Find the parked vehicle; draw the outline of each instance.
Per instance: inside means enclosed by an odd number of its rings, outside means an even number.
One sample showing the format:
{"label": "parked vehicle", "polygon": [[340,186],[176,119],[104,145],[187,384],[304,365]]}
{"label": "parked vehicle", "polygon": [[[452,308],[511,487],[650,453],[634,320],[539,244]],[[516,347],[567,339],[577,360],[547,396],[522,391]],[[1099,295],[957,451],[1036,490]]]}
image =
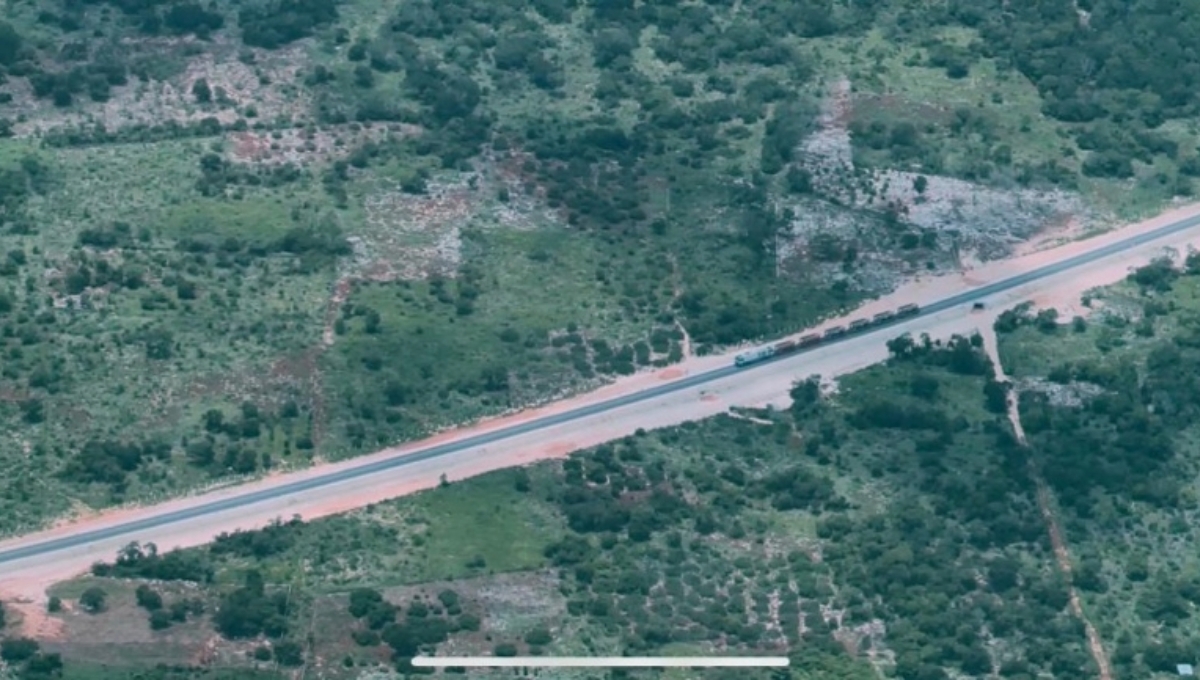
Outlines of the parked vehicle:
{"label": "parked vehicle", "polygon": [[897,316],[904,317],[915,315],[919,313],[920,309],[919,304],[911,303],[902,306],[897,309]]}
{"label": "parked vehicle", "polygon": [[839,326],[835,326],[826,330],[823,337],[826,339],[837,337],[844,335],[846,331],[845,327]]}
{"label": "parked vehicle", "polygon": [[896,316],[895,312],[891,311],[886,311],[874,315],[872,322],[875,324],[885,323],[895,318]]}
{"label": "parked vehicle", "polygon": [[849,323],[848,330],[850,332],[857,332],[866,328],[870,325],[870,321],[866,319],[857,319]]}
{"label": "parked vehicle", "polygon": [[808,347],[817,344],[821,341],[821,336],[818,334],[811,334],[800,337],[798,341],[798,347]]}

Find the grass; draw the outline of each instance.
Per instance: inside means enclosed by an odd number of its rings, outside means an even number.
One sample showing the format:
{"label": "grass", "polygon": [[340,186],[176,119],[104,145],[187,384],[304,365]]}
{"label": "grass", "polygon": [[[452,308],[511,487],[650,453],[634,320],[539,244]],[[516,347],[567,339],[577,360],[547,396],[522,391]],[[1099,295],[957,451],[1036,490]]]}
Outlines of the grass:
{"label": "grass", "polygon": [[[1074,330],[1068,319],[1060,319],[1061,325],[1051,335],[1030,325],[1025,325],[1010,333],[1001,334],[1000,355],[1007,374],[1014,377],[1045,377],[1054,369],[1083,357],[1091,356],[1114,362],[1126,357],[1138,360],[1150,349],[1179,328],[1179,318],[1200,309],[1200,282],[1194,277],[1183,277],[1174,282],[1170,294],[1145,296],[1133,282],[1124,282],[1089,292],[1087,296],[1096,311],[1088,318],[1083,331]],[[1156,317],[1150,335],[1139,330],[1140,320],[1144,318],[1144,305],[1153,299],[1180,312]]]}
{"label": "grass", "polygon": [[527,500],[515,502],[511,475],[489,475],[480,478],[454,483],[419,503],[407,504],[425,529],[421,536],[421,548],[413,578],[417,582],[437,580],[452,580],[476,575],[485,569],[491,574],[538,569],[545,563],[544,549],[563,532],[562,520],[540,503]]}
{"label": "grass", "polygon": [[[670,281],[651,274],[660,262],[631,259],[623,272],[611,268],[616,262],[615,249],[552,226],[523,231],[477,230],[463,233],[463,277],[432,282],[372,284],[359,287],[343,307],[345,331],[326,360],[333,393],[345,393],[344,408],[355,409],[365,400],[384,404],[389,400],[364,393],[361,376],[365,365],[377,391],[391,384],[403,385],[407,393],[381,417],[358,419],[385,437],[406,436],[544,398],[588,383],[609,367],[583,341],[597,339],[612,341],[614,351],[650,339],[646,329],[655,327],[654,313],[669,295]],[[379,315],[379,332],[368,332],[370,309]],[[664,356],[671,351],[670,343],[659,350]],[[625,305],[632,295],[640,304]],[[508,388],[498,386],[501,375]],[[634,287],[639,280],[650,287]]]}
{"label": "grass", "polygon": [[195,199],[184,205],[171,207],[165,217],[163,228],[164,234],[172,238],[203,237],[218,240],[229,237],[267,242],[278,240],[294,225],[288,216],[289,203],[284,198],[268,195],[251,195],[231,206],[225,201],[210,199]]}
{"label": "grass", "polygon": [[[1035,163],[1047,160],[1063,160],[1060,150],[1063,145],[1074,147],[1073,141],[1064,138],[1065,127],[1041,115],[1041,98],[1033,84],[1020,75],[1000,68],[992,59],[980,59],[972,64],[969,75],[964,78],[950,78],[943,69],[924,65],[927,51],[917,40],[888,39],[880,29],[874,29],[863,38],[826,38],[810,41],[805,48],[810,55],[820,54],[825,74],[845,73],[849,77],[857,98],[865,101],[861,109],[868,120],[878,115],[893,120],[910,120],[922,125],[932,122],[944,125],[952,119],[956,108],[966,108],[988,119],[996,128],[996,136],[1012,146],[1013,160]],[[978,140],[962,137],[941,141],[942,152],[949,154],[947,166],[957,167],[958,156],[978,152]],[[973,38],[972,31],[963,30],[946,31],[938,38],[952,44],[960,44]],[[872,107],[872,100],[883,106]]]}

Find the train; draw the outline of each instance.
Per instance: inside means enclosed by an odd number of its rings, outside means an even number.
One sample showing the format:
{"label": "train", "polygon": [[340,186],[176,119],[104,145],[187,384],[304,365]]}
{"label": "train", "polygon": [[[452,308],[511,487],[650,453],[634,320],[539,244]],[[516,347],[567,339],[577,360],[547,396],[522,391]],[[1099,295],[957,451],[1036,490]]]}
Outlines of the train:
{"label": "train", "polygon": [[768,360],[774,357],[809,348],[832,339],[860,332],[919,314],[920,305],[913,303],[900,306],[897,310],[878,313],[869,319],[865,318],[855,319],[845,326],[834,326],[827,329],[822,334],[815,333],[802,336],[797,339],[784,340],[768,346],[759,347],[736,355],[734,361],[735,367],[742,367]]}

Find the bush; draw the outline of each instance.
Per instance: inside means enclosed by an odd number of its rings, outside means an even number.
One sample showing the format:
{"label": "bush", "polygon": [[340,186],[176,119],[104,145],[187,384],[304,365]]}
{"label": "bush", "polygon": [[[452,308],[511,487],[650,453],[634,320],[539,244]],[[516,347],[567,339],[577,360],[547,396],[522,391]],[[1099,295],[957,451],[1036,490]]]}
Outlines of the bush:
{"label": "bush", "polygon": [[459,595],[455,591],[448,589],[441,591],[438,595],[438,599],[447,610],[459,607],[460,599]]}
{"label": "bush", "polygon": [[1144,289],[1154,290],[1158,292],[1167,292],[1171,290],[1173,282],[1180,275],[1169,258],[1158,258],[1149,264],[1136,270],[1129,278],[1135,282]]}
{"label": "bush", "polygon": [[984,385],[985,406],[988,411],[993,413],[1000,414],[1007,412],[1007,399],[1009,388],[1008,383],[999,382],[994,380],[988,380]]}
{"label": "bush", "polygon": [[79,598],[79,605],[86,611],[93,614],[103,611],[105,607],[107,595],[105,591],[99,587],[91,587],[84,591]]}
{"label": "bush", "polygon": [[61,656],[57,653],[52,653],[48,654],[38,654],[28,660],[25,667],[25,673],[24,677],[28,679],[58,677],[61,673],[63,666]]}
{"label": "bush", "polygon": [[369,588],[358,588],[350,592],[349,599],[349,613],[356,618],[361,618],[367,615],[375,606],[383,601],[383,596],[379,591]]}
{"label": "bush", "polygon": [[530,645],[537,646],[544,646],[550,643],[553,639],[549,630],[543,627],[539,627],[528,632],[525,636],[525,642]]}
{"label": "bush", "polygon": [[379,633],[373,630],[357,630],[352,633],[352,637],[359,646],[368,647],[373,647],[379,645],[381,640]]}
{"label": "bush", "polygon": [[494,646],[494,656],[499,657],[514,657],[518,655],[518,648],[513,643],[502,643]]}
{"label": "bush", "polygon": [[212,91],[206,79],[204,78],[198,78],[193,85],[191,91],[195,99],[199,103],[207,103],[211,101],[212,97]]}
{"label": "bush", "polygon": [[18,663],[31,658],[39,651],[39,643],[29,638],[10,638],[0,641],[0,659],[10,663]]}
{"label": "bush", "polygon": [[252,570],[246,574],[244,586],[227,594],[213,618],[214,625],[223,636],[230,639],[243,639],[265,634],[269,637],[280,637],[287,631],[287,597],[285,593],[266,594],[261,574]]}
{"label": "bush", "polygon": [[298,667],[304,663],[303,650],[299,644],[289,640],[278,643],[274,649],[274,656],[276,660],[281,666],[290,667]]}
{"label": "bush", "polygon": [[137,587],[136,594],[137,605],[151,612],[161,610],[163,606],[163,600],[159,593],[148,586],[143,584]]}
{"label": "bush", "polygon": [[239,24],[242,29],[243,42],[250,46],[274,49],[312,34],[315,29],[333,22],[339,17],[336,3],[330,0],[277,0],[262,6],[253,6],[242,9],[239,15]]}
{"label": "bush", "polygon": [[149,619],[150,628],[155,631],[165,630],[173,624],[172,615],[166,610],[162,609],[158,609],[151,612]]}

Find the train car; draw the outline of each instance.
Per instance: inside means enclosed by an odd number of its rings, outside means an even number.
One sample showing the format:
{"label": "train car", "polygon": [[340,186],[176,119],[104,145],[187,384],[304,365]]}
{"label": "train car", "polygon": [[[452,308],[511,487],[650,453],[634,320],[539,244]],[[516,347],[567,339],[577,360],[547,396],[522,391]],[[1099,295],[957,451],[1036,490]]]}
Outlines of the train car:
{"label": "train car", "polygon": [[835,326],[828,329],[824,332],[824,338],[827,339],[837,337],[845,334],[846,331],[845,327],[839,326]]}
{"label": "train car", "polygon": [[800,337],[797,342],[799,347],[808,347],[817,344],[821,341],[821,336],[818,334],[811,334]]}
{"label": "train car", "polygon": [[786,340],[775,344],[773,348],[776,355],[788,353],[794,351],[799,347],[795,340]]}
{"label": "train car", "polygon": [[871,323],[866,319],[857,319],[849,323],[848,330],[851,333],[863,330]]}
{"label": "train car", "polygon": [[895,312],[890,311],[886,311],[874,315],[871,321],[875,324],[881,324],[893,320],[896,316]]}
{"label": "train car", "polygon": [[735,356],[735,366],[742,367],[771,358],[775,353],[775,347],[767,346],[769,347],[762,347],[739,354]]}
{"label": "train car", "polygon": [[919,304],[911,303],[899,307],[897,311],[897,316],[901,316],[903,317],[915,315],[919,313],[920,309]]}

